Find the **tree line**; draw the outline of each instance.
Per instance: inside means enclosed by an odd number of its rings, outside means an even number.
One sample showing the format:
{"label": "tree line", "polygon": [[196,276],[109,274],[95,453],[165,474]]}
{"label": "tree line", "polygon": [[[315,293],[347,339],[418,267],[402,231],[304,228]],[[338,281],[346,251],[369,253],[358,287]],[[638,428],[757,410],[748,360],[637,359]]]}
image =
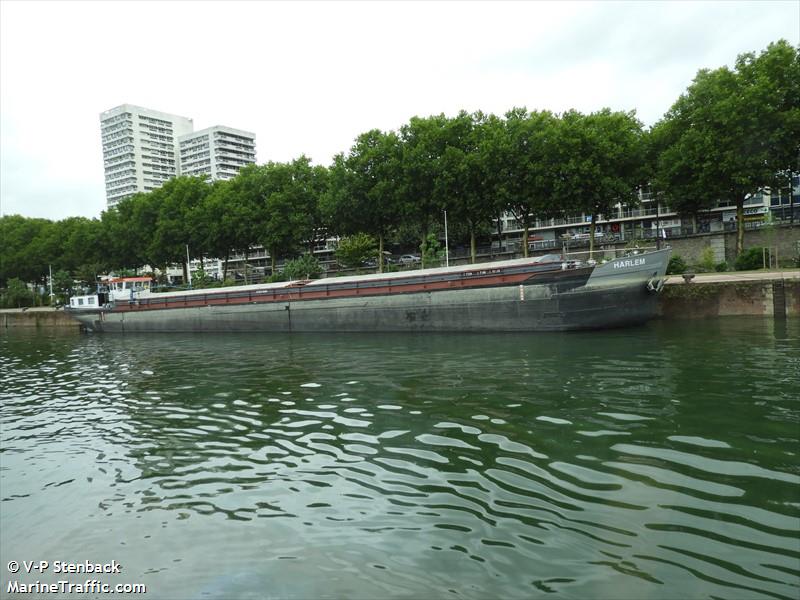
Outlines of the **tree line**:
{"label": "tree line", "polygon": [[609,213],[616,203],[636,205],[639,190],[646,185],[661,195],[663,203],[683,215],[695,215],[726,199],[736,206],[739,223],[738,252],[743,250],[743,205],[746,197],[767,187],[786,186],[800,156],[800,51],[781,39],[762,52],[741,55],[732,69],[703,70],[659,122],[647,131],[633,113],[604,109],[587,115],[573,110],[562,113],[514,108],[501,117],[481,112],[415,117],[395,131],[370,130],[358,136],[349,151],[336,155],[329,166],[316,166],[304,155],[292,161],[245,166],[232,180],[208,182],[198,177],[176,177],[154,191],[136,194],[102,213],[100,219],[70,218],[55,222],[12,215],[0,218],[0,286],[12,278],[35,282],[48,272],[48,265],[88,281],[107,270],[185,263],[187,245],[194,256],[226,259],[260,244],[268,251],[274,273],[277,259],[303,254],[328,237],[367,233],[376,240],[378,268],[383,270],[384,249],[389,241],[417,247],[438,229],[446,210],[452,236],[467,243],[474,263],[478,238],[488,233],[502,212],[511,213],[523,229],[522,251],[528,255],[528,231],[536,218],[589,216],[591,243],[598,216]]}

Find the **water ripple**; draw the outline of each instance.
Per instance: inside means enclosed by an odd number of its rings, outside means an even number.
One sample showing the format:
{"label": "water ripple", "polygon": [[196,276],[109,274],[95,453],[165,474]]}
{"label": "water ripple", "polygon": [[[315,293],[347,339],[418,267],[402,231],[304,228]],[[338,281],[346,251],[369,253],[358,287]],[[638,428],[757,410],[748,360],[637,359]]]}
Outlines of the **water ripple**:
{"label": "water ripple", "polygon": [[54,556],[78,560],[91,554],[117,559],[161,597],[260,597],[266,588],[277,597],[530,597],[553,592],[569,597],[660,598],[687,597],[796,598],[800,585],[800,474],[797,464],[798,381],[784,374],[800,371],[797,349],[800,325],[780,333],[756,321],[683,328],[663,325],[616,332],[528,337],[500,336],[0,336],[0,546],[3,556]]}

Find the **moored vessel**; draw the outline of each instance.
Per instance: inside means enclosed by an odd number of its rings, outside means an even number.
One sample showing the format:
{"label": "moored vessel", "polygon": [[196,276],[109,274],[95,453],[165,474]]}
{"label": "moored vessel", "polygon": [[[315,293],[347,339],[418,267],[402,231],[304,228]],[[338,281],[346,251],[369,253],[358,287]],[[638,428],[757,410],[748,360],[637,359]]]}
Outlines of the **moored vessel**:
{"label": "moored vessel", "polygon": [[663,285],[670,249],[651,251],[630,251],[624,256],[599,262],[574,260],[555,254],[532,258],[420,270],[163,293],[154,293],[140,281],[138,291],[133,277],[115,280],[115,287],[107,292],[72,298],[68,310],[90,332],[214,332],[237,331],[292,332],[485,331],[559,331],[616,327],[643,323],[656,314],[658,293]]}

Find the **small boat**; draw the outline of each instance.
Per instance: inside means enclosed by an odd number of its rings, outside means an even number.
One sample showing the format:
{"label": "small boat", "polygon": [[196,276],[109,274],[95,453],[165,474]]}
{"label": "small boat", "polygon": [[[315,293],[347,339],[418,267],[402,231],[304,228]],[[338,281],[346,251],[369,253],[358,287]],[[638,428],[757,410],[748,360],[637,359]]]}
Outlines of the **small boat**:
{"label": "small boat", "polygon": [[610,328],[644,323],[656,314],[658,293],[662,289],[670,253],[670,248],[652,251],[630,251],[624,256],[599,262],[568,259],[559,254],[496,262],[387,273],[161,293],[151,292],[148,278],[121,278],[109,280],[107,289],[96,294],[71,298],[68,312],[90,332],[361,332],[428,331],[446,332],[559,331]]}

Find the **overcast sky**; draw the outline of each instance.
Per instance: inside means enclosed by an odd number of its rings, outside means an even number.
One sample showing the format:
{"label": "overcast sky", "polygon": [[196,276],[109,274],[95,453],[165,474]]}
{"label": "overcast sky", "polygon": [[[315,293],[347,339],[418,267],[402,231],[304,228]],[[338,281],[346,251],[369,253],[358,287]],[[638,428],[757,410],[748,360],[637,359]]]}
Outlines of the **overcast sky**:
{"label": "overcast sky", "polygon": [[0,13],[0,213],[59,219],[69,216],[98,217],[105,206],[99,113],[125,102],[192,118],[196,130],[219,124],[255,132],[258,162],[286,161],[305,153],[315,164],[328,164],[335,153],[348,150],[356,136],[372,128],[397,129],[413,116],[481,110],[499,115],[516,106],[560,112],[572,108],[585,112],[601,109],[634,110],[648,127],[657,121],[692,81],[698,69],[732,65],[739,53],[762,50],[781,37],[800,45],[800,0],[739,2],[299,2],[29,2],[1,0]]}

